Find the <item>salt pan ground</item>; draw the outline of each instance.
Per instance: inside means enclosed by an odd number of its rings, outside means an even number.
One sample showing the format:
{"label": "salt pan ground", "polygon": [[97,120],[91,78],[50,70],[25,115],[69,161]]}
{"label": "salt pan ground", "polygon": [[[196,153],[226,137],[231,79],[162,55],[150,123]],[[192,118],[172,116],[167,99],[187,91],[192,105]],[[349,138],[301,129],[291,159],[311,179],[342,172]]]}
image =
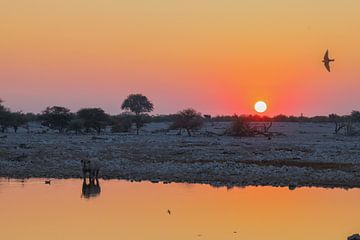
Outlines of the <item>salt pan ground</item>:
{"label": "salt pan ground", "polygon": [[287,186],[291,188],[302,186],[344,187],[360,187],[360,136],[346,136],[333,134],[333,125],[329,123],[274,123],[271,131],[280,133],[270,139],[261,136],[244,138],[226,136],[221,135],[230,123],[208,123],[199,131],[189,138],[185,133],[180,137],[177,131],[167,131],[168,123],[152,123],[147,125],[138,136],[133,133],[115,134],[107,132],[100,135],[91,135],[60,134],[53,132],[42,133],[43,129],[33,127],[30,133],[25,132],[0,134],[0,177],[27,178],[33,177],[50,178],[81,178],[81,159],[98,159],[101,165],[100,176],[105,179],[125,179],[137,181],[144,180],[170,182],[206,183],[217,186],[235,186],[258,185]]}

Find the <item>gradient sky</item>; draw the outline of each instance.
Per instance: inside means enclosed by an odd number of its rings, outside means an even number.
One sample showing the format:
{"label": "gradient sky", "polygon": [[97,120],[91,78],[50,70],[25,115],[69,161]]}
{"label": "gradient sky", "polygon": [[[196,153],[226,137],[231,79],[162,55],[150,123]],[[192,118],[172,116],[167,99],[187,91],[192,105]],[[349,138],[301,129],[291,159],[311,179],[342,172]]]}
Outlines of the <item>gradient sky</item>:
{"label": "gradient sky", "polygon": [[[122,100],[130,93],[144,93],[155,103],[155,113],[173,113],[185,107],[192,107],[203,113],[217,114],[254,113],[253,106],[256,100],[265,100],[269,106],[268,115],[280,114],[309,115],[326,114],[334,112],[343,114],[360,108],[360,1],[356,0],[216,0],[183,0],[179,1],[157,0],[0,0],[0,96],[11,109],[38,112],[50,105],[63,105],[75,111],[82,107],[98,106],[110,113],[119,113]],[[326,72],[321,61],[326,48],[336,60],[332,73]]]}
{"label": "gradient sky", "polygon": [[[45,185],[43,179],[32,179],[23,184],[12,182],[0,182],[1,239],[22,240],[77,240],[81,239],[92,240],[104,239],[109,240],[127,239],[136,240],[156,240],[163,239],[182,240],[186,239],[213,240],[225,239],[242,240],[256,240],[260,239],[275,240],[297,240],[312,239],[341,240],[359,231],[360,223],[358,219],[360,212],[359,198],[360,189],[338,189],[302,188],[291,191],[286,188],[258,187],[235,188],[228,191],[226,188],[213,188],[207,185],[191,184],[152,184],[147,182],[135,183],[113,180],[101,181],[101,195],[89,200],[81,198],[81,180],[53,180],[51,186]],[[172,215],[167,215],[167,209],[171,209]]]}

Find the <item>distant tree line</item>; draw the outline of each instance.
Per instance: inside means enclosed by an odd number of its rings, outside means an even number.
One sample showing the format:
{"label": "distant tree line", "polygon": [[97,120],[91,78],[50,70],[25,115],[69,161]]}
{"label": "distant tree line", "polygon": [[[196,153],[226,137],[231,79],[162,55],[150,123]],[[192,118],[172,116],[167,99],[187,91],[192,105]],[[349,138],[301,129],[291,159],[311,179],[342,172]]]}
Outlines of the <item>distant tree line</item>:
{"label": "distant tree line", "polygon": [[48,107],[39,114],[17,112],[13,112],[8,108],[5,107],[2,100],[0,100],[0,131],[4,132],[11,128],[15,132],[21,127],[29,130],[29,122],[39,122],[50,129],[58,131],[60,133],[69,132],[73,132],[77,134],[84,133],[95,133],[99,134],[107,127],[111,127],[111,132],[128,132],[134,127],[138,135],[145,123],[154,122],[170,122],[170,129],[178,129],[180,135],[184,130],[190,137],[194,131],[201,128],[204,122],[232,122],[232,126],[228,131],[231,135],[252,136],[260,131],[252,128],[250,123],[255,122],[268,123],[263,125],[264,130],[260,132],[265,134],[270,128],[272,122],[276,122],[323,123],[330,122],[334,124],[334,133],[338,133],[342,131],[347,135],[353,134],[353,124],[360,121],[360,111],[353,111],[348,115],[340,116],[336,114],[331,114],[328,116],[316,116],[312,117],[279,115],[272,117],[256,115],[248,115],[218,116],[204,115],[191,108],[185,109],[175,114],[161,115],[149,115],[154,109],[153,103],[145,96],[141,94],[130,94],[123,102],[121,106],[123,112],[118,115],[110,115],[100,108],[84,108],[74,113],[62,106],[54,106]]}

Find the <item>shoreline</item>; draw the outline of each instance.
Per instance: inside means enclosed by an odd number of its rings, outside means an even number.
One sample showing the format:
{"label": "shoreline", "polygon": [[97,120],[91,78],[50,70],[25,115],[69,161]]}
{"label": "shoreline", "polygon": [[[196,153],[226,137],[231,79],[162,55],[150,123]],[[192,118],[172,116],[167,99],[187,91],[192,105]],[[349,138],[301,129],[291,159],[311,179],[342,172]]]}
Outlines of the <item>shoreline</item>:
{"label": "shoreline", "polygon": [[285,134],[269,140],[263,137],[240,138],[225,136],[208,136],[207,131],[220,132],[226,128],[226,123],[219,123],[206,126],[193,137],[181,136],[176,135],[176,131],[165,133],[159,130],[164,129],[168,125],[162,124],[150,124],[138,135],[128,134],[115,134],[105,133],[99,136],[89,135],[64,135],[55,133],[35,134],[21,133],[15,134],[7,132],[7,138],[0,138],[0,177],[21,179],[26,178],[53,178],[57,179],[76,178],[82,178],[80,159],[98,158],[101,165],[99,177],[103,179],[118,179],[139,181],[201,183],[217,186],[237,187],[250,186],[288,186],[292,188],[301,186],[355,188],[360,187],[360,137],[349,137],[332,134],[332,125],[312,123],[303,124],[293,123],[275,123],[274,130]]}

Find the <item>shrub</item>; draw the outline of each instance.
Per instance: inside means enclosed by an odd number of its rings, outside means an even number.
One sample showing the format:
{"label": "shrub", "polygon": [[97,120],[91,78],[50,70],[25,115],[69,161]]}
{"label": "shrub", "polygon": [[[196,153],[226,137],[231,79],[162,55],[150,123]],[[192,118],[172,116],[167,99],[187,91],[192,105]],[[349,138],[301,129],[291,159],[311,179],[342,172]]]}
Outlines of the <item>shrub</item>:
{"label": "shrub", "polygon": [[74,131],[75,133],[76,134],[81,133],[84,127],[84,120],[78,118],[71,120],[69,123],[67,130],[70,131]]}
{"label": "shrub", "polygon": [[64,131],[65,127],[66,129],[69,123],[72,118],[72,114],[71,114],[69,109],[62,107],[58,106],[54,106],[52,107],[48,107],[43,111],[41,116],[40,117],[41,121],[42,120],[41,124],[50,128],[51,129],[58,130],[60,133]]}
{"label": "shrub", "polygon": [[109,121],[109,116],[100,108],[84,108],[80,110],[77,113],[78,118],[82,120],[85,128],[88,133],[90,129],[94,129],[99,135],[101,133],[101,129],[105,128]]}
{"label": "shrub", "polygon": [[246,137],[255,136],[255,132],[251,127],[249,122],[243,117],[235,115],[231,124],[230,128],[228,128],[225,132],[225,134],[233,136]]}
{"label": "shrub", "polygon": [[170,129],[185,129],[187,132],[189,136],[191,136],[191,132],[195,130],[197,130],[201,128],[204,122],[204,120],[202,117],[201,113],[196,112],[194,109],[189,108],[181,111],[176,114],[175,121],[171,124]]}
{"label": "shrub", "polygon": [[111,131],[115,133],[125,132],[129,132],[130,128],[131,129],[133,121],[131,117],[132,116],[115,116],[117,117],[113,117]]}

